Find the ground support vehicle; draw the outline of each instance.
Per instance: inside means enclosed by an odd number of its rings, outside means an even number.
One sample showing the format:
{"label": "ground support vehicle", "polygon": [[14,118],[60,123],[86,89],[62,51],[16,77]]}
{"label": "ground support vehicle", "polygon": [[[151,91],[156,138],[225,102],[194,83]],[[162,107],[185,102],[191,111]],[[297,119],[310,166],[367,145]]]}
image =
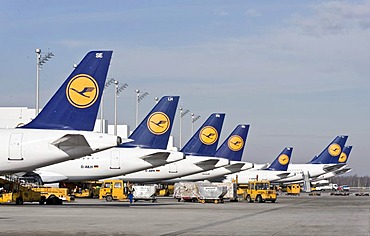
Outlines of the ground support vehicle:
{"label": "ground support vehicle", "polygon": [[148,201],[155,202],[157,201],[156,196],[156,186],[154,185],[134,185],[133,188],[134,189],[133,194],[133,198],[135,202],[142,200]]}
{"label": "ground support vehicle", "polygon": [[223,197],[224,201],[226,199],[228,199],[233,202],[237,202],[238,200],[237,188],[237,184],[232,182],[227,182],[223,183],[212,183],[220,187],[224,187],[225,186],[227,190],[226,194]]}
{"label": "ground support vehicle", "polygon": [[102,185],[100,189],[99,198],[100,200],[104,199],[109,202],[114,201],[112,200],[124,201],[128,199],[128,188],[124,186],[124,184],[122,180],[105,180]]}
{"label": "ground support vehicle", "polygon": [[37,202],[40,204],[44,204],[46,200],[46,198],[39,193],[33,190],[29,187],[23,186],[19,183],[21,182],[7,180],[3,179],[0,179],[0,203],[14,203],[18,205],[22,205],[25,202]]}
{"label": "ground support vehicle", "polygon": [[123,201],[129,201],[129,192],[133,193],[133,201],[145,200],[155,202],[156,200],[155,193],[157,188],[153,185],[134,185],[130,183],[125,183],[121,180],[105,180],[100,188],[99,199],[104,199],[109,202],[114,200]]}
{"label": "ground support vehicle", "polygon": [[248,202],[258,202],[260,203],[268,201],[275,203],[277,198],[276,190],[270,188],[270,182],[268,181],[261,181],[253,180],[255,181],[250,181],[248,184],[248,188],[245,190],[244,195],[244,199]]}
{"label": "ground support vehicle", "polygon": [[174,198],[175,198],[179,201],[184,200],[182,201],[187,201],[204,203],[208,202],[219,203],[223,203],[224,199],[223,198],[227,192],[227,186],[218,186],[212,183],[198,182],[180,182],[175,184],[174,194]]}
{"label": "ground support vehicle", "polygon": [[46,204],[51,205],[62,204],[62,201],[73,201],[74,199],[74,197],[69,196],[67,188],[44,187],[33,187],[32,190],[40,193],[45,199]]}
{"label": "ground support vehicle", "polygon": [[349,196],[350,194],[350,192],[344,191],[334,191],[336,192],[331,192],[330,195],[339,196]]}
{"label": "ground support vehicle", "polygon": [[156,190],[156,196],[169,196],[173,195],[174,191],[174,185],[170,184],[166,185],[161,184],[157,185]]}
{"label": "ground support vehicle", "polygon": [[287,185],[287,190],[286,188],[287,192],[286,195],[292,196],[296,196],[300,195],[301,187],[299,184],[289,184],[291,185]]}
{"label": "ground support vehicle", "polygon": [[97,198],[99,197],[100,189],[102,182],[98,181],[84,181],[86,182],[70,183],[64,183],[68,188],[73,196],[76,198]]}

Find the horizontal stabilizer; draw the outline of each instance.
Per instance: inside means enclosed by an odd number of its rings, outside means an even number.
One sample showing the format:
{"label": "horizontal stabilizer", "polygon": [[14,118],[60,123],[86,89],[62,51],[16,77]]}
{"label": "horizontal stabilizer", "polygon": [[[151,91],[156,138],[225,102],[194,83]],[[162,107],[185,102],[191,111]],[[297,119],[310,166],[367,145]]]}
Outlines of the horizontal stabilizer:
{"label": "horizontal stabilizer", "polygon": [[225,167],[226,169],[234,173],[235,172],[240,171],[244,166],[245,165],[247,164],[245,163],[236,163],[232,164],[228,166]]}
{"label": "horizontal stabilizer", "polygon": [[276,175],[282,179],[287,178],[290,173],[288,172],[284,173],[281,173]]}
{"label": "horizontal stabilizer", "polygon": [[[66,153],[70,156],[74,156],[81,153],[85,152],[88,154],[93,152],[93,151],[89,144],[83,135],[77,134],[67,134],[62,137],[58,139],[51,143],[51,144],[55,146]],[[78,152],[78,153],[75,152],[79,151]]]}
{"label": "horizontal stabilizer", "polygon": [[208,159],[210,160],[206,160],[195,163],[194,164],[203,169],[207,169],[214,168],[216,164],[217,164],[219,160],[215,159]]}
{"label": "horizontal stabilizer", "polygon": [[346,167],[335,171],[335,174],[338,175],[344,174],[351,171],[353,169],[349,167]]}
{"label": "horizontal stabilizer", "polygon": [[335,171],[339,169],[345,165],[347,164],[344,163],[340,163],[342,164],[329,165],[325,165],[323,168],[323,170],[327,172],[331,172]]}
{"label": "horizontal stabilizer", "polygon": [[151,154],[147,155],[146,155],[140,158],[151,164],[156,166],[160,165],[167,164],[167,161],[166,161],[170,154],[170,152],[158,152],[154,153]]}

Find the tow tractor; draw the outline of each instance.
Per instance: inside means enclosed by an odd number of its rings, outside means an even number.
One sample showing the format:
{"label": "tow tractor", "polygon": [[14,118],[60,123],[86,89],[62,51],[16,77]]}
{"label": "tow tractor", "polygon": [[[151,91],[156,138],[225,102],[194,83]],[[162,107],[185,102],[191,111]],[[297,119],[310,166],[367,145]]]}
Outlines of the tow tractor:
{"label": "tow tractor", "polygon": [[277,197],[276,190],[270,188],[270,183],[271,182],[262,180],[260,181],[255,180],[249,182],[248,185],[244,186],[240,186],[241,188],[245,188],[243,196],[246,201],[249,202],[253,202],[255,201],[260,203],[268,201],[270,201],[275,204]]}
{"label": "tow tractor", "polygon": [[0,178],[0,203],[14,203],[17,205],[21,205],[25,202],[37,202],[40,204],[44,204],[46,201],[46,197],[41,195],[41,193],[33,190],[29,187],[23,186],[17,181],[12,181]]}

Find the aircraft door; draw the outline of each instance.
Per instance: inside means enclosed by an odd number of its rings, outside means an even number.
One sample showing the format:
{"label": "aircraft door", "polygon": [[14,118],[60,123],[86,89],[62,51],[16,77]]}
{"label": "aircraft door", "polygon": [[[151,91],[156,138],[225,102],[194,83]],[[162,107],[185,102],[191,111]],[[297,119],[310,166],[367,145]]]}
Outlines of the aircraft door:
{"label": "aircraft door", "polygon": [[22,144],[23,134],[21,133],[14,133],[16,134],[11,134],[10,139],[9,145],[8,160],[23,160],[22,151]]}
{"label": "aircraft door", "polygon": [[120,169],[120,152],[116,150],[112,150],[111,152],[110,163],[110,169]]}
{"label": "aircraft door", "polygon": [[169,164],[169,173],[177,173],[178,172],[177,169],[177,164],[176,163],[173,163]]}

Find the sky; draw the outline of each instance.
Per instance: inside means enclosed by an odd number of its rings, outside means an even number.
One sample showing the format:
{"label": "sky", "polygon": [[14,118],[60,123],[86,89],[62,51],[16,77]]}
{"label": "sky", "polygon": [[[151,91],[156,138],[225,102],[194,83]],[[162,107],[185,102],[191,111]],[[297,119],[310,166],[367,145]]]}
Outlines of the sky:
{"label": "sky", "polygon": [[[179,95],[181,108],[188,109],[200,118],[194,124],[194,130],[198,129],[211,113],[218,112],[226,113],[220,144],[238,124],[250,124],[250,130],[242,160],[258,163],[271,162],[287,146],[293,147],[292,163],[306,163],[321,152],[337,135],[345,134],[349,136],[347,143],[353,147],[348,163],[353,169],[351,174],[370,175],[370,147],[369,143],[370,127],[368,123],[370,119],[370,1],[297,1],[293,0],[273,1],[220,1],[216,0],[162,1],[81,1],[77,0],[55,1],[1,0],[0,17],[1,67],[0,107],[24,106],[35,108],[36,55],[35,48],[41,48],[43,53],[51,52],[55,55],[43,67],[40,73],[40,108],[44,105],[71,72],[74,64],[78,63],[88,51],[104,49],[114,50],[108,77],[129,85],[118,97],[118,122],[135,127],[136,89],[150,93],[139,105],[139,118],[143,118],[155,104],[154,98],[166,95]],[[114,124],[113,87],[108,87],[104,101],[104,117]],[[191,115],[182,117],[182,144],[191,137]],[[179,145],[179,114],[177,114],[172,133],[175,139],[175,145]]]}

